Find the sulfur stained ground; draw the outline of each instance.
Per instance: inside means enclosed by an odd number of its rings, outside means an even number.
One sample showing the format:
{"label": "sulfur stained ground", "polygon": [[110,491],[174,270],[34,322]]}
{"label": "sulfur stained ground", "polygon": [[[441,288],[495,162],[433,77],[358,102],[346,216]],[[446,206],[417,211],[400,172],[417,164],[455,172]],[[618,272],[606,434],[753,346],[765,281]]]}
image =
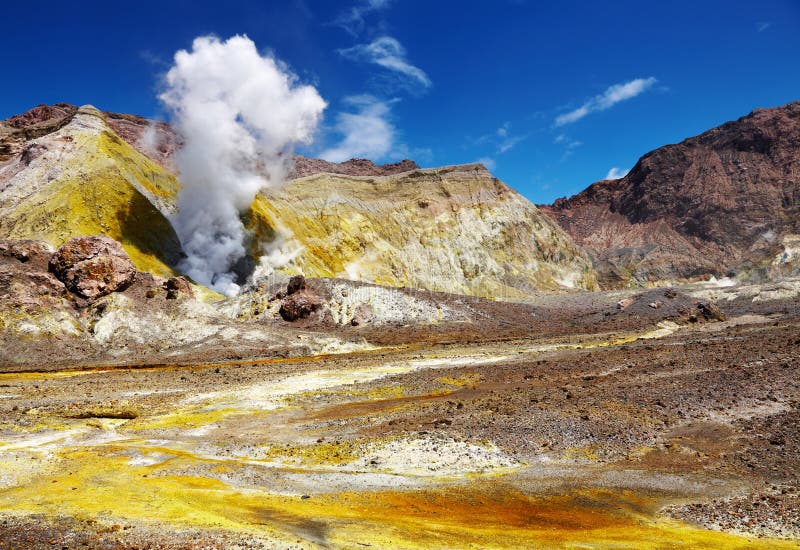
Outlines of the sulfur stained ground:
{"label": "sulfur stained ground", "polygon": [[179,548],[343,547],[430,548],[477,547],[514,548],[795,548],[799,537],[800,438],[796,428],[800,412],[800,318],[793,303],[774,311],[736,312],[726,322],[684,326],[661,325],[620,332],[470,343],[457,341],[390,347],[348,355],[179,367],[113,368],[0,374],[0,547]]}

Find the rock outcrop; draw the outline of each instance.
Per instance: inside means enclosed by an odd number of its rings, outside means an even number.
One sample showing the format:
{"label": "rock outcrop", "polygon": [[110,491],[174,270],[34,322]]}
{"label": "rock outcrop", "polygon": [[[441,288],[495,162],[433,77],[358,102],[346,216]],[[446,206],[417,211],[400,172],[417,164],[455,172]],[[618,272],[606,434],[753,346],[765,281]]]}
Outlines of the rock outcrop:
{"label": "rock outcrop", "polygon": [[287,321],[294,321],[308,317],[314,312],[318,310],[325,304],[325,300],[307,286],[303,276],[295,276],[290,279],[286,292],[286,296],[282,299],[279,311],[282,318]]}
{"label": "rock outcrop", "polygon": [[551,206],[541,208],[560,224],[591,255],[603,286],[608,288],[654,284],[665,281],[693,280],[727,276],[756,281],[800,274],[800,101],[779,108],[759,109],[746,116],[674,145],[662,147],[642,157],[628,175],[619,180],[601,181],[569,199],[559,199]]}
{"label": "rock outcrop", "polygon": [[65,285],[68,290],[88,300],[94,300],[100,297],[125,288],[132,283],[136,275],[136,268],[120,244],[112,239],[102,236],[85,236],[71,238],[59,248],[49,261],[49,269]]}
{"label": "rock outcrop", "polygon": [[162,276],[174,276],[172,268],[182,256],[181,246],[167,216],[173,209],[179,185],[174,175],[136,150],[118,136],[109,126],[105,115],[93,107],[86,106],[73,111],[70,106],[56,106],[49,108],[40,108],[0,124],[0,145],[15,153],[4,161],[0,159],[0,238],[41,240],[56,248],[71,237],[85,235],[105,235],[120,242],[138,269]]}
{"label": "rock outcrop", "polygon": [[325,173],[358,176],[383,176],[392,175],[419,169],[419,167],[414,161],[407,159],[395,163],[379,165],[367,159],[351,159],[345,162],[337,163],[296,155],[293,160],[293,166],[288,178],[295,179]]}
{"label": "rock outcrop", "polygon": [[0,240],[0,304],[0,330],[5,330],[10,322],[25,322],[43,315],[69,307],[68,294],[63,284],[48,271],[48,262],[53,250],[44,243],[35,241],[18,241]]}
{"label": "rock outcrop", "polygon": [[[411,160],[380,166],[361,158],[338,164],[297,156],[293,176],[304,176],[278,190],[259,195],[244,218],[253,235],[250,261],[241,263],[243,276],[264,257],[255,274],[268,274],[277,262],[283,274],[303,273],[311,277],[340,277],[398,287],[409,287],[506,299],[520,299],[537,290],[595,288],[594,270],[586,256],[557,225],[479,165],[421,170]],[[167,217],[175,210],[179,185],[171,162],[180,140],[168,125],[129,115],[99,112],[95,107],[45,106],[0,123],[0,141],[15,152],[0,165],[0,238],[40,239],[57,248],[70,237],[89,234],[104,235],[120,241],[138,270],[171,278],[183,252]],[[37,138],[25,139],[16,125],[27,131],[35,127]]]}

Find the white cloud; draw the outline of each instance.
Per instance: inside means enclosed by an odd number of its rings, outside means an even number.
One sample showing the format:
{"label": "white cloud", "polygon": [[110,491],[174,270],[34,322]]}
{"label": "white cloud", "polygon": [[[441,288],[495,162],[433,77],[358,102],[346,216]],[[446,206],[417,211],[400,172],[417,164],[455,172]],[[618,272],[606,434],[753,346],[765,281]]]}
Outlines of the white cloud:
{"label": "white cloud", "polygon": [[619,179],[625,177],[629,172],[629,170],[621,169],[616,167],[612,167],[608,172],[604,179],[609,180]]}
{"label": "white cloud", "polygon": [[521,142],[528,138],[528,135],[515,135],[511,133],[512,122],[505,122],[502,126],[498,127],[494,133],[485,134],[471,141],[473,145],[487,145],[494,148],[494,155],[499,155],[507,152]]}
{"label": "white cloud", "polygon": [[657,81],[654,77],[634,79],[628,82],[613,85],[608,88],[602,93],[586,101],[583,105],[576,109],[558,116],[555,121],[555,126],[561,126],[575,122],[594,112],[606,110],[620,102],[637,96],[651,88]]}
{"label": "white cloud", "polygon": [[508,136],[497,146],[497,153],[500,154],[504,153],[510,150],[514,147],[519,143],[526,139],[529,136]]}
{"label": "white cloud", "polygon": [[564,133],[560,133],[553,139],[553,143],[563,147],[563,153],[561,159],[562,162],[568,159],[574,152],[576,148],[582,146],[583,142],[571,138]]}
{"label": "white cloud", "polygon": [[410,63],[406,57],[406,50],[399,41],[392,37],[382,36],[367,44],[359,44],[350,48],[338,50],[341,55],[350,59],[375,64],[408,78],[417,88],[426,89],[432,85],[431,80],[423,70]]}
{"label": "white cloud", "polygon": [[382,101],[370,95],[360,95],[346,98],[345,102],[355,108],[355,112],[343,112],[336,115],[335,131],[343,136],[339,144],[322,152],[319,156],[325,160],[332,162],[341,162],[354,158],[367,158],[375,160],[385,157],[392,151],[395,140],[395,128],[388,120],[391,102]]}
{"label": "white cloud", "polygon": [[356,36],[364,30],[365,24],[365,18],[368,14],[388,8],[392,0],[363,0],[342,13],[334,20],[333,24],[339,26],[350,34]]}
{"label": "white cloud", "polygon": [[756,28],[757,28],[757,32],[762,32],[766,30],[772,26],[772,22],[758,22]]}

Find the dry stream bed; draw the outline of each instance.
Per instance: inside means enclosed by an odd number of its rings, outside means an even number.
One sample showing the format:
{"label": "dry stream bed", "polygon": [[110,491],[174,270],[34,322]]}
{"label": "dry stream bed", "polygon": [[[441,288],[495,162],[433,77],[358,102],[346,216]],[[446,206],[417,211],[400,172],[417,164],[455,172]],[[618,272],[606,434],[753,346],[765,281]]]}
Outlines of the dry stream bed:
{"label": "dry stream bed", "polygon": [[[634,334],[574,337],[554,342],[526,340],[475,345],[451,344],[259,364],[233,363],[177,368],[119,368],[0,374],[0,547],[135,548],[383,547],[754,548],[798,547],[797,485],[798,329],[797,318],[750,316],[742,321],[682,329],[669,322]],[[727,510],[736,499],[760,500],[765,514],[752,505],[744,515]]]}

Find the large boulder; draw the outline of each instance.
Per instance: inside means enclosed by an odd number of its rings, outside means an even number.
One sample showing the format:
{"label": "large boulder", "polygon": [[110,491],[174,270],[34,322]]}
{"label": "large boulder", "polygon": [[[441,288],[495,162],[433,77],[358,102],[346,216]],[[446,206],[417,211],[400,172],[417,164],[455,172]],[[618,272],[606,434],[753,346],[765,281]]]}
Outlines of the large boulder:
{"label": "large boulder", "polygon": [[71,238],[62,245],[51,258],[49,262],[50,271],[72,292],[89,300],[93,300],[116,291],[123,290],[133,282],[136,274],[136,268],[118,241],[104,236],[83,236]]}
{"label": "large boulder", "polygon": [[287,294],[282,300],[279,312],[282,318],[287,321],[294,321],[305,318],[323,306],[324,302],[323,298],[307,287],[305,278],[301,276],[296,276],[291,278],[287,287]]}

